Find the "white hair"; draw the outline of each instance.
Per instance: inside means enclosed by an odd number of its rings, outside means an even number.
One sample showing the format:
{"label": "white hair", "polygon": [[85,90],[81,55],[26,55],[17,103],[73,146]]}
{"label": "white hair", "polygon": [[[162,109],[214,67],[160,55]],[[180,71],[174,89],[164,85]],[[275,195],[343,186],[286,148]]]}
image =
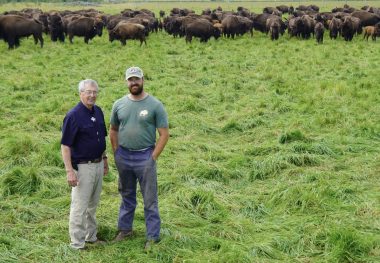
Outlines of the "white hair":
{"label": "white hair", "polygon": [[81,81],[80,81],[78,86],[78,90],[79,92],[83,92],[84,91],[86,86],[88,85],[93,87],[97,87],[96,88],[98,92],[99,88],[98,85],[96,81],[91,79],[86,79]]}

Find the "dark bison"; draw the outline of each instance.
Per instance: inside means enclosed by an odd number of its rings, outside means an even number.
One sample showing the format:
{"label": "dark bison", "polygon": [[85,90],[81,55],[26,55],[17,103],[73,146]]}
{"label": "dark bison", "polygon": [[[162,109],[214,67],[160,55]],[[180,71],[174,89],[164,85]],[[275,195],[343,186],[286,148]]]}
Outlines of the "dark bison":
{"label": "dark bison", "polygon": [[272,14],[280,16],[282,15],[282,12],[277,9],[278,8],[272,7],[266,7],[263,9],[263,13],[270,14]]}
{"label": "dark bison", "polygon": [[314,33],[316,38],[316,40],[318,44],[322,44],[323,43],[324,31],[324,26],[322,22],[317,22],[315,25],[314,29]]}
{"label": "dark bison", "polygon": [[280,6],[276,6],[276,9],[283,13],[283,14],[288,13],[289,13],[289,7],[285,5],[278,5]]}
{"label": "dark bison", "polygon": [[301,36],[302,28],[302,22],[301,17],[290,17],[288,21],[288,33],[290,36],[291,37],[299,37]]}
{"label": "dark bison", "polygon": [[303,39],[309,39],[312,33],[313,34],[314,34],[315,20],[311,17],[308,15],[303,15],[301,18],[302,23],[301,28],[301,35]]}
{"label": "dark bison", "polygon": [[267,19],[266,23],[267,31],[270,34],[271,40],[278,40],[280,33],[281,27],[280,20],[282,20],[278,17],[272,17],[268,19]]}
{"label": "dark bison", "polygon": [[252,18],[253,24],[253,28],[258,31],[265,33],[267,33],[267,28],[266,23],[267,19],[274,17],[280,18],[279,23],[280,21],[281,28],[280,33],[283,34],[287,28],[285,23],[283,22],[279,16],[264,13],[262,14],[254,15]]}
{"label": "dark bison", "polygon": [[36,45],[39,40],[42,49],[44,41],[42,37],[43,30],[43,26],[41,22],[37,20],[25,18],[21,16],[15,15],[6,15],[4,16],[0,16],[0,38],[4,39],[4,41],[8,43],[9,50],[10,49],[17,47],[21,44],[19,41],[21,37],[27,37],[33,35],[35,43]]}
{"label": "dark bison", "polygon": [[97,35],[101,37],[104,24],[103,24],[102,20],[94,18],[86,17],[81,17],[69,23],[67,27],[67,31],[69,36],[70,43],[73,43],[72,40],[74,36],[77,36],[84,37],[84,42],[88,45],[88,41],[96,36]]}
{"label": "dark bison", "polygon": [[198,37],[200,38],[200,42],[207,42],[212,36],[216,39],[218,39],[221,35],[219,28],[213,26],[213,24],[207,20],[203,19],[200,19],[186,25],[185,30],[186,39],[186,43],[192,41],[192,37]]}
{"label": "dark bison", "polygon": [[352,41],[354,35],[357,31],[357,26],[354,20],[351,16],[346,16],[348,17],[345,17],[343,22],[341,26],[341,34],[345,41]]}
{"label": "dark bison", "polygon": [[253,34],[253,23],[249,18],[240,16],[232,15],[228,15],[223,19],[221,23],[223,28],[223,33],[225,36],[234,38],[236,34],[237,35],[243,35],[249,31],[252,38]]}
{"label": "dark bison", "polygon": [[361,27],[369,26],[372,25],[372,26],[380,22],[380,16],[376,14],[365,11],[356,11],[352,13],[351,16],[359,18],[361,22]]}
{"label": "dark bison", "polygon": [[328,26],[330,37],[332,39],[336,39],[338,36],[341,29],[341,27],[342,21],[339,19],[334,17],[334,18],[331,19]]}
{"label": "dark bison", "polygon": [[62,19],[61,15],[56,12],[51,12],[48,16],[47,21],[48,19],[48,27],[51,39],[54,42],[58,41],[64,42],[65,39],[63,22]]}
{"label": "dark bison", "polygon": [[147,45],[146,40],[145,28],[144,26],[140,24],[127,22],[125,21],[121,21],[111,30],[109,32],[109,41],[112,42],[116,39],[121,41],[122,45],[126,45],[126,40],[131,39],[136,39],[140,40],[140,47],[144,41],[145,45]]}

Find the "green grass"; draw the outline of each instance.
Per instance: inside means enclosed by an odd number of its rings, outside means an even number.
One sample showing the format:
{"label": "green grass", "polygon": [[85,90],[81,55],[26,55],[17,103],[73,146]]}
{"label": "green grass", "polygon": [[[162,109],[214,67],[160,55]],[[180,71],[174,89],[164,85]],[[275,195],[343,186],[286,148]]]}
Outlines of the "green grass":
{"label": "green grass", "polygon": [[[73,44],[52,43],[46,36],[44,49],[35,46],[32,39],[23,39],[19,49],[8,51],[4,42],[0,42],[0,194],[0,262],[339,262],[380,262],[380,208],[379,204],[380,142],[378,70],[378,42],[365,41],[359,36],[349,43],[340,39],[333,41],[326,37],[323,45],[317,45],[315,39],[305,40],[290,39],[286,34],[274,43],[265,35],[255,31],[253,38],[247,36],[231,39],[210,40],[206,45],[195,41],[190,44],[161,32],[149,35],[146,46],[130,40],[124,48],[117,42],[109,43],[107,34],[94,38],[88,46],[78,37]],[[102,107],[108,123],[113,102],[128,92],[123,77],[125,69],[133,65],[142,66],[146,77],[145,89],[164,103],[169,115],[171,138],[158,163],[159,206],[162,219],[162,241],[148,254],[144,253],[145,229],[141,193],[135,219],[135,236],[132,240],[93,248],[83,254],[69,249],[68,224],[70,193],[60,154],[60,129],[65,113],[78,102],[77,85],[82,78],[94,78],[101,86],[97,104]],[[101,202],[98,209],[99,236],[109,241],[115,236],[120,197],[117,191],[117,171],[108,145],[111,172],[104,180]],[[229,9],[242,5],[259,12],[266,3],[137,3],[103,6],[98,8],[114,14],[127,7],[137,8],[145,6],[156,11],[177,6],[194,6],[195,10],[220,5]],[[0,11],[35,6],[31,4],[8,4],[0,6]],[[44,9],[80,9],[60,5],[45,4],[38,6]],[[327,10],[344,3],[323,2]],[[362,2],[348,2],[360,8]]]}

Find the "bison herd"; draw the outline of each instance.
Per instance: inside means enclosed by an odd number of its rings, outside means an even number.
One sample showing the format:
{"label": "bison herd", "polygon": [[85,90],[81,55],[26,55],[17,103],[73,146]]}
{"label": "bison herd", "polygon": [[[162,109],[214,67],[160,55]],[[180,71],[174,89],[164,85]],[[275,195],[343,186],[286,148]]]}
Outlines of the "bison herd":
{"label": "bison herd", "polygon": [[238,7],[236,11],[225,11],[220,7],[212,10],[208,8],[197,14],[192,10],[187,9],[173,8],[168,16],[161,10],[157,19],[155,13],[146,9],[136,10],[126,9],[115,15],[110,15],[94,9],[74,11],[56,11],[44,12],[39,9],[24,9],[20,11],[8,11],[0,16],[0,38],[7,42],[10,49],[20,46],[20,38],[33,36],[36,45],[39,41],[41,48],[44,44],[43,35],[48,35],[53,42],[59,41],[64,42],[66,38],[72,43],[74,36],[83,37],[85,43],[97,36],[101,36],[104,29],[108,31],[109,41],[119,40],[122,45],[126,45],[126,41],[132,39],[140,40],[140,45],[146,42],[146,37],[152,32],[163,30],[174,37],[184,37],[186,42],[191,42],[194,37],[199,38],[201,42],[206,42],[213,36],[216,40],[220,37],[233,38],[248,33],[253,37],[253,29],[269,35],[271,40],[277,40],[287,31],[290,37],[305,39],[315,37],[317,43],[323,43],[324,34],[328,29],[331,40],[341,37],[346,41],[351,41],[354,36],[364,32],[364,39],[371,37],[374,41],[380,34],[380,8],[365,6],[359,10],[347,5],[341,8],[335,8],[328,12],[320,12],[319,7],[315,5],[306,6],[302,5],[295,8],[291,6],[280,5],[275,7],[264,7],[262,14],[257,14],[244,7]]}

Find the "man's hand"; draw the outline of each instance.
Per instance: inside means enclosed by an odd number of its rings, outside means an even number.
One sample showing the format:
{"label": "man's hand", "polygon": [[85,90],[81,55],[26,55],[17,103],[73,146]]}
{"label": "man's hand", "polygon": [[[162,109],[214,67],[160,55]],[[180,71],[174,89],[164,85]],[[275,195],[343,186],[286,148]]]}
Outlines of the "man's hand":
{"label": "man's hand", "polygon": [[74,170],[72,169],[67,171],[67,179],[69,186],[74,187],[76,187],[79,183],[78,178],[77,180],[77,176]]}
{"label": "man's hand", "polygon": [[104,164],[104,176],[106,176],[108,174],[109,170],[108,162],[107,158],[103,158]]}

